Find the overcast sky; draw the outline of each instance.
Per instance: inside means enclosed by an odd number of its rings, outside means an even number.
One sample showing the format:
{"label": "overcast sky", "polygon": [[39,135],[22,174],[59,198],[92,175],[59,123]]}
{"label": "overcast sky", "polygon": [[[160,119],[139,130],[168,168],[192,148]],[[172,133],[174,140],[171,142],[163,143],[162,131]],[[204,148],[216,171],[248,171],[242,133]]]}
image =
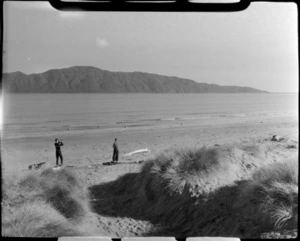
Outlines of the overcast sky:
{"label": "overcast sky", "polygon": [[165,13],[93,12],[62,12],[54,9],[46,2],[4,2],[4,55],[3,64],[4,72],[21,71],[25,73],[39,73],[54,68],[63,68],[76,65],[87,66],[93,66],[112,71],[122,71],[126,72],[137,71],[187,78],[200,82],[213,83],[221,85],[232,85],[247,86],[273,92],[298,92],[298,83],[297,6],[293,3],[252,3],[248,9],[242,12],[226,13]]}

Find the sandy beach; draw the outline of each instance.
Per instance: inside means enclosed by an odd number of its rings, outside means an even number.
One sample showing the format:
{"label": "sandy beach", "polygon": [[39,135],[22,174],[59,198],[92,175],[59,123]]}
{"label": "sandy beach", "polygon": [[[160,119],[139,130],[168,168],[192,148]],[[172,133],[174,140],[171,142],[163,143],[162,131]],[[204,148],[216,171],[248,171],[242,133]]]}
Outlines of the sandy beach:
{"label": "sandy beach", "polygon": [[[3,168],[7,172],[22,170],[27,169],[30,164],[46,162],[46,165],[55,166],[55,156],[54,139],[59,138],[63,140],[64,144],[62,148],[65,166],[72,166],[81,167],[99,164],[110,161],[112,157],[112,146],[114,138],[118,138],[118,142],[120,150],[120,161],[124,162],[145,160],[168,148],[190,146],[198,146],[196,147],[219,145],[237,142],[254,142],[277,135],[284,137],[288,137],[296,141],[298,138],[298,121],[296,116],[278,116],[277,118],[264,116],[264,117],[248,119],[244,117],[232,118],[208,124],[201,121],[179,122],[174,121],[165,125],[156,127],[145,127],[119,128],[100,130],[102,129],[78,130],[68,130],[57,132],[37,133],[21,137],[3,138],[2,147]],[[126,157],[124,155],[131,152],[146,148],[151,151]],[[134,167],[131,164],[127,171]],[[108,178],[112,178],[108,174]]]}
{"label": "sandy beach", "polygon": [[[276,118],[258,118],[250,120],[240,117],[220,123],[203,124],[198,122],[174,123],[168,126],[162,126],[155,128],[138,127],[134,128],[122,128],[110,130],[92,130],[78,131],[67,130],[58,136],[57,133],[44,135],[37,135],[24,138],[13,138],[4,140],[2,146],[5,151],[3,155],[3,176],[29,173],[28,165],[37,163],[45,162],[44,167],[53,167],[55,163],[54,138],[61,138],[64,143],[62,150],[64,158],[64,167],[73,170],[86,188],[116,180],[124,174],[139,172],[143,161],[148,160],[167,149],[181,147],[208,147],[220,145],[239,143],[261,145],[272,151],[271,156],[275,161],[292,158],[298,156],[298,122],[297,117],[283,116]],[[118,214],[112,215],[101,215],[96,213],[90,220],[94,235],[103,235],[113,237],[136,236],[144,236],[158,228],[148,220],[138,220],[128,217],[119,217]],[[102,165],[103,163],[110,162],[112,157],[112,146],[114,137],[118,138],[120,152],[119,165]],[[284,138],[284,142],[274,142],[270,141],[274,134]],[[127,153],[146,148],[150,151],[126,156]]]}

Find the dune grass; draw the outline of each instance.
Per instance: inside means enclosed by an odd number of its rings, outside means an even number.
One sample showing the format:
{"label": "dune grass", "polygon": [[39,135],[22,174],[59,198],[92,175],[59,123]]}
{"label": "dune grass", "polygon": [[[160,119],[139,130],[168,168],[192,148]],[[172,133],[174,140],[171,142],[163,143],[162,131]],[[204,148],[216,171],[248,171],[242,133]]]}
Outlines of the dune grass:
{"label": "dune grass", "polygon": [[255,172],[250,180],[241,186],[236,204],[236,207],[240,210],[241,214],[247,217],[247,221],[256,222],[260,222],[260,229],[271,229],[280,230],[286,228],[296,228],[298,220],[298,160],[287,160],[289,161],[275,163],[261,168]]}
{"label": "dune grass", "polygon": [[2,190],[4,190],[4,194],[2,201],[3,220],[2,229],[2,234],[6,236],[23,237],[51,237],[80,235],[77,225],[84,222],[90,211],[89,200],[89,193],[80,183],[73,173],[65,169],[55,170],[51,168],[41,171],[34,171],[27,175],[15,181],[6,178],[2,186]]}
{"label": "dune grass", "polygon": [[77,222],[81,220],[90,209],[89,204],[89,194],[87,190],[82,186],[77,178],[69,170],[63,169],[59,171],[55,171],[52,169],[48,169],[41,173],[41,180],[40,184],[43,190],[44,199],[49,203],[63,215],[67,218],[72,222]]}
{"label": "dune grass", "polygon": [[298,182],[297,176],[298,164],[297,160],[288,160],[280,163],[267,156],[264,147],[247,145],[229,145],[219,147],[205,148],[190,148],[170,149],[145,162],[141,168],[140,174],[126,174],[115,181],[91,188],[94,196],[100,201],[95,202],[95,206],[99,205],[98,210],[107,214],[127,216],[139,219],[147,219],[154,223],[161,224],[168,227],[161,235],[171,234],[177,237],[210,236],[234,236],[244,238],[257,238],[259,234],[270,230],[294,227],[297,222]]}
{"label": "dune grass", "polygon": [[169,150],[159,155],[145,163],[142,169],[142,175],[146,176],[145,179],[151,182],[152,177],[160,179],[159,183],[163,183],[167,188],[167,190],[170,194],[177,193],[181,194],[186,189],[188,189],[192,196],[198,196],[210,192],[216,188],[232,183],[240,177],[248,173],[248,169],[252,168],[253,163],[252,159],[254,158],[258,166],[262,161],[262,151],[259,147],[253,146],[250,147],[246,146],[238,147],[228,145],[230,146],[208,148],[204,147],[199,149],[195,148],[182,148],[173,150]]}
{"label": "dune grass", "polygon": [[298,165],[297,160],[289,160],[283,163],[274,163],[265,161],[262,148],[255,146],[228,146],[221,148],[210,148],[177,150],[170,153],[164,153],[148,163],[141,169],[145,180],[141,188],[145,193],[144,197],[153,205],[147,214],[159,215],[165,223],[169,223],[172,230],[181,229],[183,236],[201,236],[205,235],[212,236],[216,235],[227,236],[252,237],[258,232],[275,229],[281,229],[290,226],[294,227],[297,221],[298,183]]}
{"label": "dune grass", "polygon": [[70,224],[66,218],[61,215],[58,211],[45,201],[36,200],[36,201],[27,202],[22,205],[14,210],[10,213],[4,213],[2,223],[2,235],[12,237],[50,237],[71,236],[80,235],[80,233]]}
{"label": "dune grass", "polygon": [[[146,213],[156,219],[169,224],[172,219],[170,227],[175,230],[179,228],[183,229],[181,234],[188,235],[196,235],[194,226],[198,219],[196,213],[198,209],[194,207],[201,205],[206,206],[207,201],[215,191],[224,186],[230,186],[234,185],[236,180],[246,178],[251,169],[252,160],[255,158],[255,163],[260,164],[262,161],[262,150],[258,147],[254,146],[250,147],[245,146],[239,147],[232,145],[227,146],[207,148],[184,148],[167,151],[150,160],[142,167],[141,174],[143,178],[139,190],[142,203],[148,203]],[[208,218],[212,218],[212,212],[208,217],[206,212],[199,214]]]}

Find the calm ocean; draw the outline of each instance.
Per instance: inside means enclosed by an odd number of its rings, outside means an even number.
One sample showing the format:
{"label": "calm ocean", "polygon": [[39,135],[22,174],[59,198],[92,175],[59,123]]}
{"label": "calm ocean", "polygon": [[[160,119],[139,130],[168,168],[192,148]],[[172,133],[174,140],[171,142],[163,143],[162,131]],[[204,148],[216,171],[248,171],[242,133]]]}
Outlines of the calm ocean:
{"label": "calm ocean", "polygon": [[273,115],[297,115],[298,111],[298,94],[275,93],[277,94],[4,94],[3,120],[4,126],[3,130],[4,136],[24,135],[37,132],[47,132],[65,130],[69,128],[72,130],[82,129],[130,127],[158,125],[170,121],[176,121],[185,122],[185,121],[217,119],[228,118]]}

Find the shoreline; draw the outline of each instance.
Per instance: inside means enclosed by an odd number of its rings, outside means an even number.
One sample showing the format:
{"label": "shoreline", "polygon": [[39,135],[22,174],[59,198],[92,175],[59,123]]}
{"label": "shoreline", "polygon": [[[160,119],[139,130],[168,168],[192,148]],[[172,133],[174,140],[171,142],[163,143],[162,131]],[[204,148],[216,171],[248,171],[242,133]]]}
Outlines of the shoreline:
{"label": "shoreline", "polygon": [[[29,132],[20,134],[16,134],[17,131],[11,131],[4,125],[3,131],[4,141],[15,139],[37,138],[41,136],[47,136],[51,137],[58,135],[59,133],[63,133],[63,135],[79,135],[87,133],[91,134],[96,133],[119,132],[133,131],[150,130],[180,129],[185,128],[212,128],[220,126],[240,125],[263,124],[264,122],[271,123],[276,123],[280,124],[284,122],[298,122],[298,115],[282,115],[278,112],[272,116],[266,114],[262,116],[257,115],[253,116],[250,116],[242,114],[227,114],[222,118],[206,118],[202,117],[178,118],[172,118],[150,119],[147,121],[158,121],[155,123],[144,123],[143,125],[144,120],[136,121],[128,121],[116,122],[115,124],[103,125],[89,124],[67,125],[66,122],[63,126],[57,127],[47,131]],[[9,131],[14,132],[10,135]],[[221,114],[217,115],[221,117]]]}

